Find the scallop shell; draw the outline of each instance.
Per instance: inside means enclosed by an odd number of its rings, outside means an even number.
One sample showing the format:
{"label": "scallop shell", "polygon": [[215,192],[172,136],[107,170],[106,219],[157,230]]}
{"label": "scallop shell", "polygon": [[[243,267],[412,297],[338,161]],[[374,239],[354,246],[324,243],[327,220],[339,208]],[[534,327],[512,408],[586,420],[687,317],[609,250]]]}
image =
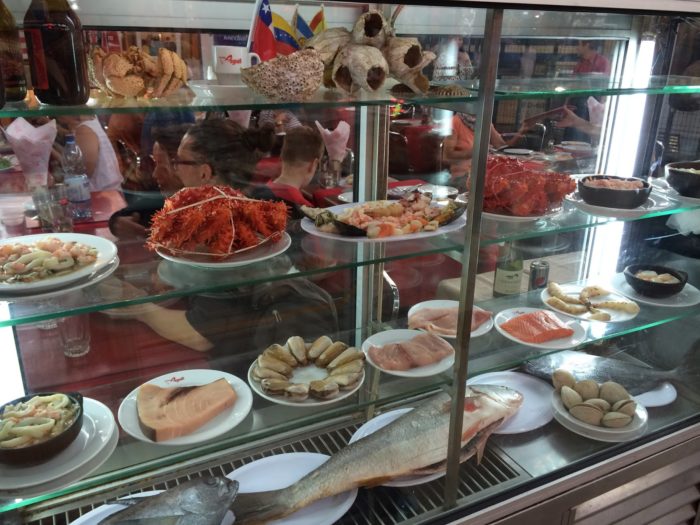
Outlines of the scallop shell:
{"label": "scallop shell", "polygon": [[580,394],[584,401],[590,399],[602,397],[599,393],[599,389],[598,385],[595,381],[591,380],[583,380],[578,382],[573,386],[574,390]]}
{"label": "scallop shell", "polygon": [[387,39],[383,52],[389,66],[389,70],[392,76],[411,89],[415,93],[425,93],[430,89],[429,80],[421,73],[422,69],[435,59],[436,55],[431,51],[424,52],[420,43],[416,38],[402,37],[391,37]]}
{"label": "scallop shell", "polygon": [[602,425],[606,427],[613,428],[619,428],[627,425],[631,422],[632,418],[630,415],[619,412],[609,412],[604,415],[601,421]]}
{"label": "scallop shell", "polygon": [[377,11],[371,10],[360,16],[353,27],[352,36],[352,42],[356,44],[367,45],[379,48],[384,46],[387,36],[390,36],[392,32],[390,26],[382,14]]}
{"label": "scallop shell", "polygon": [[286,345],[295,361],[295,364],[290,366],[306,365],[308,363],[307,358],[306,350],[306,346],[305,342],[303,338],[299,336],[293,336],[287,339]]}
{"label": "scallop shell", "polygon": [[604,382],[600,387],[600,397],[606,400],[612,405],[621,400],[629,399],[630,395],[623,386],[617,383],[612,381]]}
{"label": "scallop shell", "polygon": [[323,380],[312,381],[309,385],[310,394],[314,397],[320,399],[328,399],[334,397],[338,394],[340,389],[338,383],[328,378]]}
{"label": "scallop shell", "polygon": [[554,388],[558,393],[564,385],[570,388],[573,388],[576,382],[575,377],[569,371],[562,369],[556,369],[552,374],[552,381]]}
{"label": "scallop shell", "polygon": [[337,54],[333,66],[332,79],[336,86],[348,93],[354,93],[361,89],[373,92],[381,88],[387,76],[389,67],[382,53],[374,47],[363,45],[348,45]]}
{"label": "scallop shell", "polygon": [[286,390],[291,384],[288,380],[268,379],[262,379],[260,384],[262,389],[266,394],[275,395],[279,395],[284,394]]}
{"label": "scallop shell", "polygon": [[601,426],[601,421],[603,417],[603,411],[596,406],[587,404],[580,404],[573,406],[570,410],[570,414],[577,419],[586,423],[597,426]]}
{"label": "scallop shell", "polygon": [[351,34],[347,29],[340,27],[326,29],[305,42],[304,48],[311,48],[315,50],[319,53],[321,59],[326,66],[332,65],[334,59],[338,51],[350,42],[351,38]]}
{"label": "scallop shell", "polygon": [[569,409],[578,404],[582,403],[583,400],[579,393],[567,386],[563,386],[560,393],[562,402],[567,409]]}
{"label": "scallop shell", "polygon": [[584,403],[596,406],[602,410],[602,411],[606,412],[610,410],[611,406],[606,400],[599,398],[593,398],[585,401]]}
{"label": "scallop shell", "polygon": [[630,399],[625,399],[617,402],[612,406],[612,411],[619,412],[626,414],[632,417],[635,415],[636,411],[637,404],[634,400]]}
{"label": "scallop shell", "polygon": [[307,356],[310,360],[314,360],[318,358],[333,342],[331,338],[325,335],[318,338],[312,343],[307,352]]}
{"label": "scallop shell", "polygon": [[310,388],[308,384],[304,383],[292,383],[287,386],[284,391],[285,397],[288,397],[296,401],[302,401],[307,399],[309,395]]}
{"label": "scallop shell", "polygon": [[293,368],[298,366],[298,362],[292,354],[288,349],[276,343],[269,346],[263,353],[271,357],[282,361]]}
{"label": "scallop shell", "polygon": [[244,83],[257,92],[273,99],[288,100],[304,100],[313,94],[320,86],[323,80],[324,64],[318,52],[313,49],[304,49],[287,56],[280,56],[248,68],[241,68],[241,77]]}

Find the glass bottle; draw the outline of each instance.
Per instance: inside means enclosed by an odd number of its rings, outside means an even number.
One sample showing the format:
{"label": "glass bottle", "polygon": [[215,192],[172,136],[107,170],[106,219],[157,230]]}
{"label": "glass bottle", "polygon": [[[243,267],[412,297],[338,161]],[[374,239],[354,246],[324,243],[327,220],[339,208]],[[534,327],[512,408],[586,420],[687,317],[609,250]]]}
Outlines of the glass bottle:
{"label": "glass bottle", "polygon": [[2,70],[2,78],[5,88],[5,100],[13,102],[24,100],[27,93],[27,89],[19,37],[19,33],[13,17],[11,13],[2,0],[0,0],[0,67]]}
{"label": "glass bottle", "polygon": [[87,70],[87,58],[81,23],[75,12],[70,7],[67,0],[32,0],[24,19],[24,31],[29,59],[34,92],[40,102],[47,104],[62,105],[81,105],[87,102],[89,95],[89,86]]}
{"label": "glass bottle", "polygon": [[61,161],[62,168],[64,176],[64,183],[67,189],[67,197],[72,207],[73,217],[76,220],[85,220],[92,217],[91,197],[88,178],[85,167],[82,152],[75,140],[74,135],[70,134],[66,136],[66,140]]}
{"label": "glass bottle", "polygon": [[500,246],[494,275],[493,288],[493,296],[498,297],[517,294],[521,294],[521,284],[523,272],[523,260],[511,241],[507,241]]}

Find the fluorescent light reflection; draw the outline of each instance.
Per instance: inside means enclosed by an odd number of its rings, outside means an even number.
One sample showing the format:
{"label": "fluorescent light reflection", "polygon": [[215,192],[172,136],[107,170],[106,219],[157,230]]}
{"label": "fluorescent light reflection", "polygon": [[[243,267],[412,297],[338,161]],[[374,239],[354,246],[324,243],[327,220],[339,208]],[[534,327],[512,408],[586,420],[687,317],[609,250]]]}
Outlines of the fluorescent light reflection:
{"label": "fluorescent light reflection", "polygon": [[[2,367],[0,367],[0,404],[7,402],[22,396],[25,394],[19,363],[18,354],[15,344],[15,339],[12,327],[4,327],[0,329],[0,362],[2,362]],[[10,319],[9,305],[6,303],[0,303],[0,319]]]}

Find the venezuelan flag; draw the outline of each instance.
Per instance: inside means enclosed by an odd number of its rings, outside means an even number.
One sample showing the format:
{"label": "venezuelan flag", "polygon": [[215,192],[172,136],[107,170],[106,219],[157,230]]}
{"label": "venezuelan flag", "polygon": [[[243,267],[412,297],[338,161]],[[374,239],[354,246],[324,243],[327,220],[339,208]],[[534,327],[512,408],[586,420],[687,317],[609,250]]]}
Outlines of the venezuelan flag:
{"label": "venezuelan flag", "polygon": [[314,34],[318,34],[326,29],[325,16],[323,6],[322,4],[321,7],[311,21],[309,25],[310,29],[312,30]]}
{"label": "venezuelan flag", "polygon": [[294,36],[294,31],[287,21],[285,20],[279,15],[272,13],[272,24],[274,36],[276,40],[276,49],[278,54],[284,55],[288,55],[299,49],[299,44]]}
{"label": "venezuelan flag", "polygon": [[293,19],[293,24],[295,31],[295,35],[299,44],[303,46],[304,42],[314,36],[314,33],[311,29],[307,23],[303,18],[298,12],[298,8],[297,6]]}

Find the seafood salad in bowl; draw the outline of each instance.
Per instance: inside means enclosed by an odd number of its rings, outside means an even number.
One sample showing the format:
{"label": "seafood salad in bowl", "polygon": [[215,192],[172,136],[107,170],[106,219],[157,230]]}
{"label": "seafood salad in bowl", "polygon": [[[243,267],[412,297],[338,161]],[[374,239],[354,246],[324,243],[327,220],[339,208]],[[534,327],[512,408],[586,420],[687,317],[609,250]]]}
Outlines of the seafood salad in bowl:
{"label": "seafood salad in bowl", "polygon": [[415,191],[399,200],[385,200],[371,201],[356,205],[346,206],[336,210],[315,208],[303,206],[302,211],[308,219],[312,220],[316,229],[320,232],[350,237],[366,237],[370,239],[386,238],[426,232],[436,232],[441,227],[451,223],[463,215],[466,208],[466,204],[450,201],[444,205],[436,203],[430,195]]}

